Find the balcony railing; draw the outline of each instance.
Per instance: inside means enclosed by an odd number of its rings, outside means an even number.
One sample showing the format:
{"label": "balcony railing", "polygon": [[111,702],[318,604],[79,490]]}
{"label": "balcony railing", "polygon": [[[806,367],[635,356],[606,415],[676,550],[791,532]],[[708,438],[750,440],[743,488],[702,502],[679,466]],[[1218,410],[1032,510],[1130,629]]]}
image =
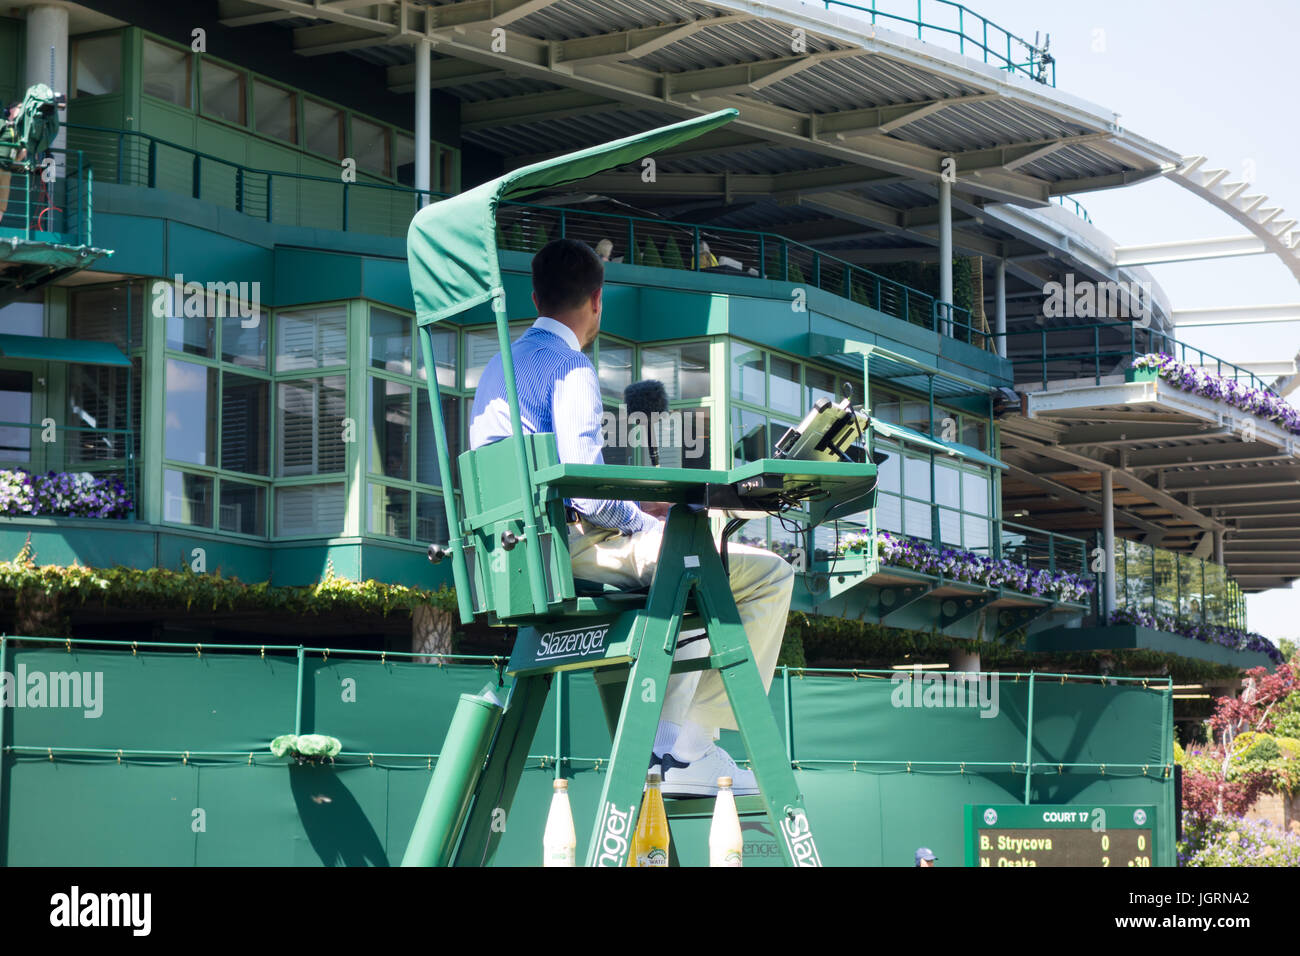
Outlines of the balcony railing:
{"label": "balcony railing", "polygon": [[1173,618],[1186,623],[1211,624],[1245,629],[1246,625],[1246,606],[1244,594],[1221,564],[1131,541],[1116,542],[1116,607],[1161,617]]}
{"label": "balcony railing", "polygon": [[[595,245],[606,238],[614,245],[613,260],[636,265],[703,271],[810,285],[904,321],[992,351],[993,343],[987,326],[974,322],[970,311],[777,234],[725,228],[608,213],[508,202],[498,211],[500,249],[534,252],[549,239],[569,236]],[[272,223],[398,237],[405,236],[412,216],[423,205],[449,194],[374,182],[343,183],[338,179],[251,168],[138,132],[68,123],[69,134],[103,182],[161,189],[207,201]],[[710,248],[704,255],[695,254],[704,244]]]}
{"label": "balcony railing", "polygon": [[53,242],[64,245],[90,245],[92,241],[92,204],[93,172],[80,150],[53,150],[55,160],[47,167],[37,166],[29,170],[0,171],[0,234],[29,241]]}
{"label": "balcony railing", "polygon": [[1008,31],[959,3],[943,0],[864,0],[855,3],[842,0],[824,0],[827,10],[845,8],[869,15],[872,25],[882,19],[890,29],[915,29],[917,38],[955,48],[962,54],[978,58],[1011,72],[1018,72],[1044,84],[1056,85],[1055,62],[1046,50]]}
{"label": "balcony railing", "polygon": [[[118,479],[126,499],[125,513],[130,517],[136,517],[137,461],[137,435],[130,429],[7,422],[0,422],[0,472],[23,470],[35,476],[88,474],[95,479]],[[34,517],[58,517],[78,514],[87,509],[102,506],[109,501],[103,488],[85,495],[74,494],[64,502],[65,510],[42,511]],[[10,504],[6,493],[0,505],[0,516],[5,516]]]}
{"label": "balcony railing", "polygon": [[1036,570],[1046,570],[1053,573],[1064,572],[1080,575],[1089,575],[1088,543],[1082,539],[1004,521],[1001,526],[1001,557]]}
{"label": "balcony railing", "polygon": [[1181,362],[1202,367],[1206,371],[1257,389],[1273,392],[1272,386],[1250,371],[1196,347],[1178,341],[1170,334],[1129,322],[1110,322],[1014,330],[1006,332],[1007,354],[1017,370],[1017,383],[1034,380],[1023,373],[1040,378],[1044,388],[1053,380],[1093,377],[1094,383],[1099,385],[1103,376],[1123,371],[1139,356],[1153,353],[1169,355]]}

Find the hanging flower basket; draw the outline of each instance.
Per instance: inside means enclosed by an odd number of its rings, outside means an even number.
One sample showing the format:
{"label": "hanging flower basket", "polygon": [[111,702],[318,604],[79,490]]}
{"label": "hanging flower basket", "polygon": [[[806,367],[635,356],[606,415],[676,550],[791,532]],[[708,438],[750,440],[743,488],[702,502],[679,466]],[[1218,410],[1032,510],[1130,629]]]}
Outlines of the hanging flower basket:
{"label": "hanging flower basket", "polygon": [[333,762],[333,758],[341,751],[341,743],[337,738],[318,734],[307,734],[303,735],[285,734],[277,737],[271,741],[269,750],[276,756],[293,760],[299,765],[308,764],[319,765]]}

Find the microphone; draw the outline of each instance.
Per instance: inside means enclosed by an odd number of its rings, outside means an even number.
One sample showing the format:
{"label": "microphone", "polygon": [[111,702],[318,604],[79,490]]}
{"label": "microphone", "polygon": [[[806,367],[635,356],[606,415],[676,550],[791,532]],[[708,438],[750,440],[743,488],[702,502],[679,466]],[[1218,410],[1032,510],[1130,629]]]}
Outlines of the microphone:
{"label": "microphone", "polygon": [[659,462],[658,450],[655,443],[653,432],[650,426],[654,420],[654,415],[668,412],[668,397],[663,383],[656,380],[644,380],[628,385],[624,391],[624,402],[627,408],[629,419],[632,414],[639,412],[645,415],[647,423],[647,442],[652,465],[658,466]]}

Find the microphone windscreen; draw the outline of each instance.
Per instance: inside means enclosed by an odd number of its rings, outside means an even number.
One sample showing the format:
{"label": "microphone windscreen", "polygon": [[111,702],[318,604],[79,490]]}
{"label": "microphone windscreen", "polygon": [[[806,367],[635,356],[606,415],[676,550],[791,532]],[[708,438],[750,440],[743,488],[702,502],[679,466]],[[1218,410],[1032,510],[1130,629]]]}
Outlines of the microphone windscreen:
{"label": "microphone windscreen", "polygon": [[624,400],[629,413],[640,412],[649,414],[658,412],[662,413],[668,411],[668,399],[665,387],[662,382],[655,380],[644,380],[628,385],[624,391]]}

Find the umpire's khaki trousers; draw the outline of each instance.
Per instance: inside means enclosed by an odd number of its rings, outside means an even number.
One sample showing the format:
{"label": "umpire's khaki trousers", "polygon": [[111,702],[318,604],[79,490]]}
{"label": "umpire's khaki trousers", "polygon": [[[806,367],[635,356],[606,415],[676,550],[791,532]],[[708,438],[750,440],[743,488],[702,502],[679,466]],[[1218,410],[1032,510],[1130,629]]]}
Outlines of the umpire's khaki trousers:
{"label": "umpire's khaki trousers", "polygon": [[[794,571],[786,561],[769,551],[731,542],[727,551],[731,587],[765,690],[769,690],[780,649],[792,594]],[[654,577],[662,540],[662,529],[630,535],[581,523],[570,525],[570,549],[574,576],[622,588],[648,586]],[[737,729],[719,672],[711,670],[676,674],[668,682],[661,719],[679,724],[691,721],[707,729]]]}

